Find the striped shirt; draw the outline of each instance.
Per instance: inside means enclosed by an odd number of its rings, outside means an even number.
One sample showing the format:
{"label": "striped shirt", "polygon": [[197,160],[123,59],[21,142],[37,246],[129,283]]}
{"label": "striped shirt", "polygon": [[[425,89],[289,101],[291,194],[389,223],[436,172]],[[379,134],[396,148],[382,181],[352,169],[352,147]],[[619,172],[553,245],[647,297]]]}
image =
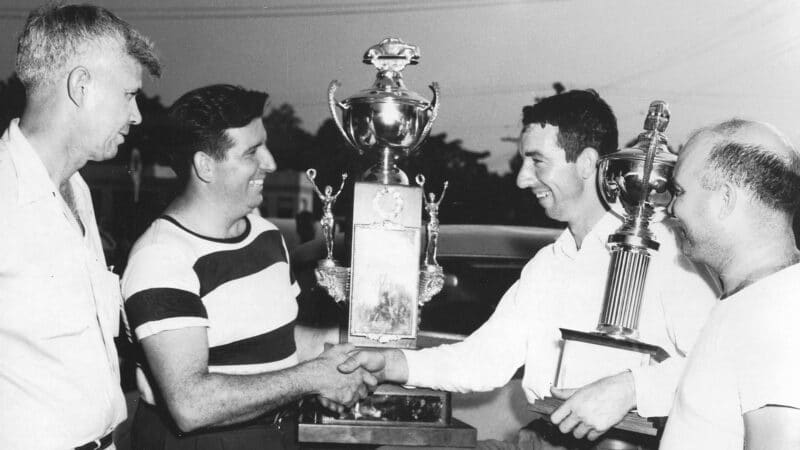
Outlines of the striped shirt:
{"label": "striped shirt", "polygon": [[[210,372],[232,374],[252,374],[284,369],[298,363],[293,331],[297,312],[298,285],[291,275],[286,246],[277,228],[271,223],[255,214],[245,217],[247,226],[243,235],[225,240],[200,235],[186,228],[172,217],[163,216],[155,221],[134,245],[122,283],[122,288],[129,325],[138,341],[160,332],[191,327],[206,327],[208,334]],[[137,372],[137,381],[142,398],[149,403],[156,404],[145,367],[140,366]]]}

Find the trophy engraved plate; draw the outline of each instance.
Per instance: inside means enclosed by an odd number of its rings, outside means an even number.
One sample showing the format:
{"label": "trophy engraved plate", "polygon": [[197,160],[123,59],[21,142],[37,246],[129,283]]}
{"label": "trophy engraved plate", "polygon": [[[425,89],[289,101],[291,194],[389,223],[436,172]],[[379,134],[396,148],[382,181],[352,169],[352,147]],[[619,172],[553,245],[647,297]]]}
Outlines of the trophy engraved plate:
{"label": "trophy engraved plate", "polygon": [[[563,344],[554,386],[561,388],[576,388],[633,367],[655,364],[670,356],[660,347],[637,341],[639,316],[651,255],[660,248],[649,227],[650,223],[663,220],[672,197],[669,184],[677,157],[668,151],[666,138],[663,133],[668,125],[670,116],[667,104],[662,101],[655,101],[650,104],[643,130],[634,146],[602,157],[598,165],[598,186],[603,198],[615,214],[623,218],[623,225],[607,239],[607,248],[611,253],[603,305],[596,330],[592,332],[561,329]],[[533,404],[533,410],[555,409],[561,401],[548,397]],[[643,434],[656,434],[648,431]]]}
{"label": "trophy engraved plate", "polygon": [[415,348],[416,344],[420,271],[419,257],[421,244],[421,224],[422,196],[420,187],[357,182],[354,191],[354,201],[349,329],[349,342],[359,345],[376,346],[392,343],[392,347]]}
{"label": "trophy engraved plate", "polygon": [[[397,38],[387,38],[366,51],[362,61],[378,70],[373,85],[341,101],[334,99],[340,82],[333,80],[328,88],[328,105],[333,118],[345,141],[373,164],[354,184],[350,268],[333,259],[333,233],[325,233],[327,257],[319,262],[315,273],[318,283],[341,305],[347,308],[347,323],[340,333],[340,340],[362,347],[416,348],[421,307],[442,289],[445,275],[436,260],[439,235],[438,213],[447,183],[440,192],[425,193],[425,176],[415,176],[416,186],[410,186],[409,178],[397,165],[398,160],[416,151],[428,136],[439,111],[439,90],[436,82],[429,85],[434,95],[430,101],[405,87],[402,75],[403,68],[419,63],[420,49]],[[317,410],[304,414],[298,429],[298,439],[302,442],[349,444],[450,446],[473,447],[476,441],[476,430],[451,418],[450,393],[428,389],[409,389],[385,383],[345,413],[337,416]],[[332,206],[343,187],[335,191],[330,185],[321,191],[314,182],[315,170],[309,169],[307,175],[323,204],[322,230],[333,228]],[[423,209],[430,219],[423,228]],[[423,232],[426,244],[423,250]]]}

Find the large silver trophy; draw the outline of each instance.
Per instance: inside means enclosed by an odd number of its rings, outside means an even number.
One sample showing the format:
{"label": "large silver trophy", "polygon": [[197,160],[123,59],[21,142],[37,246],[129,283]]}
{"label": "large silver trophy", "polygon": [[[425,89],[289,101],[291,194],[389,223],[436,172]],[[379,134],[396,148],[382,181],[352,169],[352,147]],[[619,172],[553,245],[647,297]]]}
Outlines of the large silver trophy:
{"label": "large silver trophy", "polygon": [[[401,72],[406,66],[417,64],[420,56],[419,48],[395,38],[387,38],[367,50],[362,61],[373,66],[379,71],[373,85],[341,101],[335,99],[338,81],[331,82],[328,93],[330,111],[343,137],[354,149],[375,162],[354,185],[350,268],[333,259],[333,233],[325,233],[327,257],[319,262],[315,273],[318,283],[339,303],[347,307],[347,324],[340,335],[340,341],[366,347],[416,348],[420,308],[442,289],[444,279],[443,272],[436,260],[439,230],[438,211],[447,183],[438,196],[432,192],[426,197],[424,175],[415,176],[416,186],[410,186],[409,178],[397,165],[398,160],[417,150],[429,134],[439,109],[439,93],[437,83],[432,83],[433,99],[429,101],[405,87]],[[470,446],[475,442],[475,430],[451,419],[449,393],[425,389],[408,389],[388,384],[381,386],[369,397],[358,403],[346,414],[335,417],[324,415],[315,417],[312,423],[300,423],[299,434],[300,441],[351,444]],[[316,186],[314,169],[309,169],[307,175],[322,200],[325,211],[330,211],[336,196],[329,185],[322,191]],[[422,208],[428,212],[429,220],[426,229],[422,225]],[[425,258],[421,258],[424,232],[426,239]]]}
{"label": "large silver trophy", "polygon": [[[668,354],[659,347],[638,341],[638,321],[650,258],[660,248],[649,227],[651,223],[663,220],[672,197],[669,184],[677,157],[669,151],[664,133],[670,118],[668,106],[664,101],[655,101],[650,104],[643,130],[634,146],[602,157],[598,167],[598,187],[604,199],[614,213],[623,218],[623,225],[608,238],[607,246],[611,255],[602,311],[595,332],[560,329],[564,343],[555,383],[556,388],[575,388],[629,368],[657,363],[667,358]],[[634,414],[630,414],[617,428],[655,436],[657,431],[649,422]],[[550,397],[534,403],[533,409],[542,413],[551,413],[561,402]]]}
{"label": "large silver trophy", "polygon": [[672,197],[669,184],[677,157],[668,150],[666,136],[662,133],[666,130],[670,117],[667,104],[662,101],[653,101],[650,105],[644,126],[645,131],[640,135],[635,146],[606,156],[600,161],[598,182],[604,198],[616,213],[624,218],[624,223],[608,240],[611,259],[604,305],[597,331],[608,335],[634,339],[638,337],[638,322],[644,287],[651,253],[658,250],[660,244],[654,240],[648,224],[663,220]]}

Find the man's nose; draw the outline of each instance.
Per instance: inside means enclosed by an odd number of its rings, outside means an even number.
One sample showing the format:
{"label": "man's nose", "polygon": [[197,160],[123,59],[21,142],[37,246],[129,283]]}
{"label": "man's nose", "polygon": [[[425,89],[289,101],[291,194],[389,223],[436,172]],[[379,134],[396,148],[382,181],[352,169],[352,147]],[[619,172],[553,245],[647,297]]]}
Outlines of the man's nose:
{"label": "man's nose", "polygon": [[519,170],[516,181],[519,188],[524,189],[532,187],[537,181],[532,161],[527,160],[523,160],[522,165]]}
{"label": "man's nose", "polygon": [[265,172],[270,173],[274,172],[277,168],[275,160],[268,148],[264,144],[263,151],[259,152],[261,154],[260,161],[260,166]]}
{"label": "man's nose", "polygon": [[136,98],[134,97],[132,100],[132,109],[130,117],[130,122],[134,125],[139,125],[142,121],[142,117],[138,105]]}

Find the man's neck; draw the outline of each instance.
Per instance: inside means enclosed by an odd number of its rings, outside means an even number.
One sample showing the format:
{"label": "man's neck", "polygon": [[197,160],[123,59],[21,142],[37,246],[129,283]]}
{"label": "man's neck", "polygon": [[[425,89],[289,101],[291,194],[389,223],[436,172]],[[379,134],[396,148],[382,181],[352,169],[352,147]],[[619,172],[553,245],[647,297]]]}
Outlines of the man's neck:
{"label": "man's neck", "polygon": [[586,236],[602,218],[606,213],[606,211],[599,199],[597,202],[592,202],[584,208],[581,214],[568,222],[568,227],[574,238],[577,248],[580,249],[582,245],[583,241]]}
{"label": "man's neck", "polygon": [[226,239],[240,236],[246,229],[245,214],[232,215],[226,213],[226,205],[213,201],[195,193],[190,193],[187,189],[168,206],[164,213],[173,217],[191,230],[204,236],[221,239]]}
{"label": "man's neck", "polygon": [[750,239],[754,242],[738,244],[733,254],[724,265],[719,274],[723,284],[723,297],[728,297],[763,278],[775,273],[785,268],[800,262],[800,252],[796,247],[793,236],[789,233],[786,239],[775,239],[770,236],[760,236],[762,239]]}
{"label": "man's neck", "polygon": [[86,160],[78,160],[73,156],[77,153],[71,150],[68,137],[69,133],[68,125],[57,122],[57,115],[51,114],[42,114],[38,112],[43,106],[33,106],[26,109],[19,121],[19,128],[41,160],[55,186],[60,189],[86,162]]}

